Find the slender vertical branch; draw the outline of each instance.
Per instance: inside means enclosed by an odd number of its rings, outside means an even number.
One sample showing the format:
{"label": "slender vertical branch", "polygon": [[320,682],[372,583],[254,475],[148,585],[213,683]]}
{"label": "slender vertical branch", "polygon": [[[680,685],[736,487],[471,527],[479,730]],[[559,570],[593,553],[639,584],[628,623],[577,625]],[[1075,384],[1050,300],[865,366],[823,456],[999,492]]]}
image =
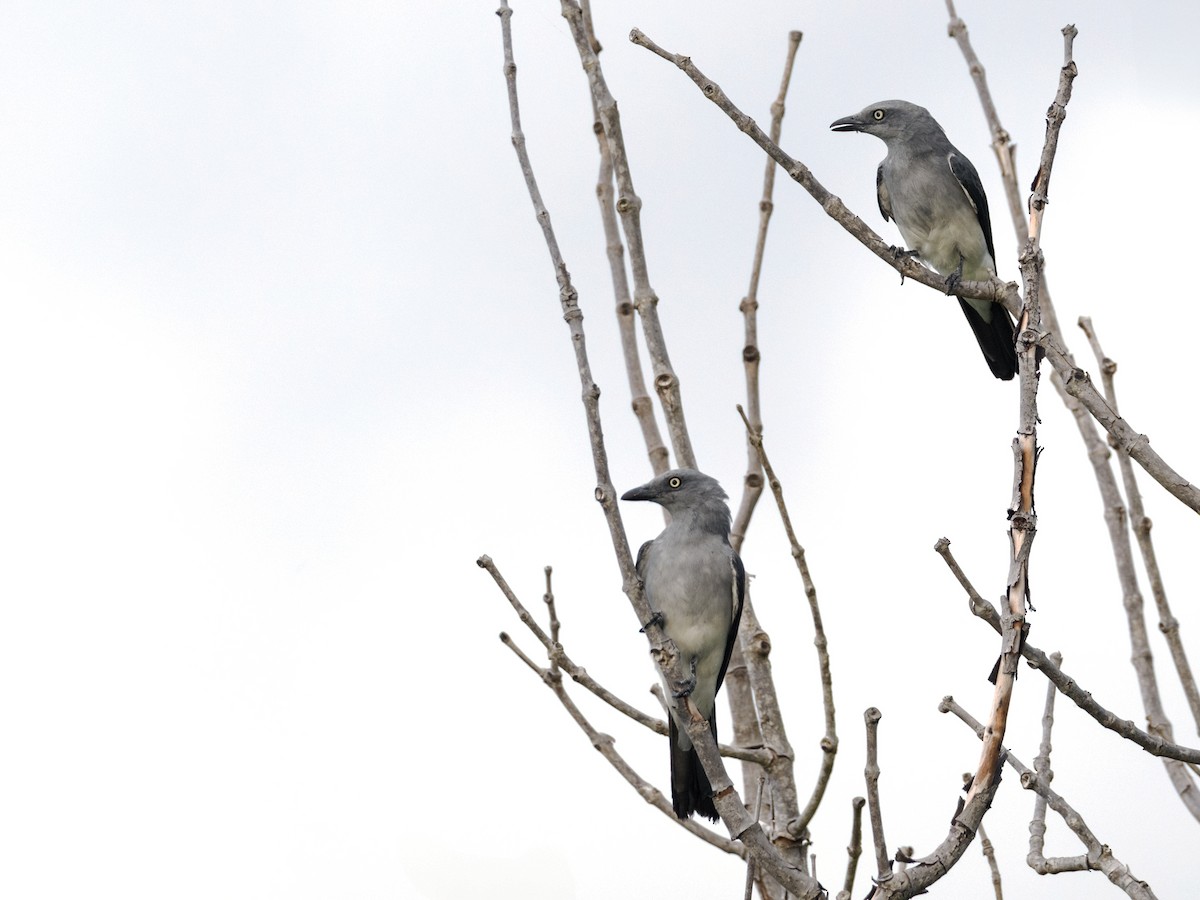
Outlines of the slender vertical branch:
{"label": "slender vertical branch", "polygon": [[[1180,624],[1171,611],[1151,535],[1152,522],[1146,514],[1136,476],[1127,453],[1119,446],[1115,450],[1128,504],[1129,521],[1136,539],[1159,618],[1159,628],[1167,643],[1182,687],[1198,731],[1200,733],[1200,694],[1180,634]],[[1090,317],[1081,317],[1078,322],[1094,352],[1101,374],[1105,397],[1115,411],[1118,407],[1115,390],[1115,374],[1118,364],[1104,353]]]}
{"label": "slender vertical branch", "polygon": [[1001,874],[997,862],[993,845],[987,835],[982,822],[978,829],[981,846],[981,851],[988,864],[996,900],[1003,900],[1003,896]]}
{"label": "slender vertical branch", "polygon": [[[748,857],[744,888],[744,900],[751,900],[755,879],[755,869],[753,857]],[[762,808],[764,789],[766,779],[765,775],[761,775],[757,786],[754,817],[756,821],[762,821]]]}
{"label": "slender vertical branch", "polygon": [[[1047,874],[1069,871],[1085,870],[1089,867],[1087,856],[1067,857],[1048,859],[1043,855],[1046,824],[1047,797],[1039,793],[1035,799],[1033,815],[1029,825],[1030,840],[1026,863],[1038,874]],[[1043,785],[1050,786],[1054,776],[1049,764],[1052,747],[1051,736],[1054,719],[1055,687],[1049,682],[1042,719],[1042,735],[1038,753],[1034,760],[1034,771]],[[1053,653],[1050,659],[1057,665],[1061,665],[1062,654]]]}
{"label": "slender vertical branch", "polygon": [[562,15],[566,19],[586,74],[597,113],[610,148],[618,192],[616,206],[628,246],[634,285],[634,305],[640,317],[647,348],[653,366],[655,387],[662,405],[677,463],[681,466],[696,468],[696,460],[684,417],[679,380],[671,365],[657,311],[658,296],[651,286],[640,220],[641,200],[635,191],[616,102],[607,85],[599,59],[588,38],[581,7],[573,0],[561,0]]}
{"label": "slender vertical branch", "polygon": [[836,900],[849,900],[852,894],[858,860],[862,852],[862,811],[866,801],[864,797],[855,797],[852,801],[852,823],[850,841],[847,847],[847,865],[842,889],[836,896]]}
{"label": "slender vertical branch", "polygon": [[[746,382],[747,402],[757,429],[761,432],[761,420],[758,378],[760,355],[757,339],[757,290],[762,267],[768,226],[773,209],[774,163],[768,159],[765,168],[762,197],[759,204],[760,218],[748,292],[739,307],[743,314],[745,329],[743,356]],[[762,744],[763,738],[746,658],[739,639],[735,644],[725,682],[726,697],[730,707],[735,743],[749,746]],[[740,553],[751,516],[763,489],[763,481],[756,453],[748,444],[748,464],[739,508],[733,518],[730,540],[735,551]],[[791,31],[783,74],[777,98],[771,106],[772,116],[771,133],[778,140],[782,127],[786,96],[801,35],[799,31]],[[753,765],[743,765],[743,786],[748,795],[760,772]],[[760,688],[774,685],[768,671],[767,679],[758,677]]]}
{"label": "slender vertical branch", "polygon": [[[497,14],[501,20],[505,62],[504,66],[512,128],[512,141],[534,210],[545,240],[559,289],[559,301],[563,316],[568,326],[575,354],[597,483],[595,495],[603,508],[611,539],[623,579],[623,587],[641,622],[651,621],[651,614],[634,569],[633,560],[611,482],[599,413],[599,388],[592,378],[583,324],[583,316],[575,289],[558,245],[549,212],[545,206],[533,171],[521,125],[511,33],[511,8],[502,0]],[[646,633],[652,642],[661,645],[667,640],[663,632],[652,624]]]}
{"label": "slender vertical branch", "polygon": [[[615,301],[615,310],[631,399],[632,410],[641,430],[652,470],[657,475],[669,469],[669,453],[663,441],[654,412],[654,406],[646,388],[636,334],[636,315],[631,298],[625,263],[625,251],[617,216],[613,185],[614,173],[611,149],[595,99],[592,95],[593,131],[597,139],[599,158],[599,168],[596,191],[605,238]],[[583,21],[588,43],[596,54],[600,53],[600,45],[593,32],[588,9],[585,3]]]}
{"label": "slender vertical branch", "polygon": [[[814,629],[814,644],[817,649],[825,723],[825,733],[820,743],[823,755],[815,786],[808,803],[800,813],[794,832],[806,829],[822,800],[831,775],[838,746],[836,722],[829,653],[816,588],[807,565],[805,552],[795,534],[780,483],[766,453],[761,432],[755,429],[742,407],[737,407],[747,431],[748,440],[771,487],[808,602]],[[791,762],[789,758],[789,777],[794,778],[790,770]]]}
{"label": "slender vertical branch", "polygon": [[[759,204],[760,218],[748,291],[738,306],[744,317],[745,339],[743,352],[746,386],[746,407],[752,431],[762,433],[762,426],[758,375],[761,357],[757,339],[758,286],[760,278],[769,223],[774,208],[773,199],[776,165],[769,157],[765,164],[762,196]],[[739,551],[754,509],[763,489],[763,481],[757,452],[747,440],[748,461],[741,501],[731,527],[731,544]],[[777,144],[780,139],[786,99],[796,55],[802,36],[800,31],[790,31],[787,54],[778,96],[771,106],[770,138]]]}
{"label": "slender vertical branch", "polygon": [[[547,608],[550,641],[556,645],[560,644],[559,639],[560,622],[558,618],[552,588],[552,566],[546,565],[544,570],[546,589],[542,599]],[[559,672],[558,663],[554,655],[550,655],[550,671],[557,676]]]}
{"label": "slender vertical branch", "polygon": [[1025,300],[1019,339],[1020,422],[1013,446],[1015,464],[1013,502],[1009,509],[1011,562],[1007,588],[1007,608],[1002,616],[1002,656],[997,668],[992,710],[982,743],[981,760],[967,800],[999,774],[999,753],[1003,740],[1025,626],[1025,611],[1029,596],[1028,575],[1030,548],[1037,529],[1033,490],[1038,452],[1036,436],[1039,338],[1042,331],[1041,288],[1044,259],[1040,249],[1041,227],[1059,135],[1076,71],[1071,56],[1075,27],[1064,28],[1066,62],[1061,70],[1058,90],[1047,116],[1047,133],[1031,198],[1029,235],[1020,258]]}
{"label": "slender vertical branch", "polygon": [[869,707],[864,714],[867,742],[865,776],[868,808],[876,859],[877,880],[882,882],[890,875],[890,869],[879,801],[878,784],[880,773],[877,756],[877,736],[878,724],[882,714],[877,707]]}
{"label": "slender vertical branch", "polygon": [[1000,168],[1006,198],[1020,245],[1024,245],[1029,236],[1021,194],[1016,173],[1016,147],[1007,131],[1002,127],[988,87],[985,70],[974,51],[969,39],[966,23],[958,17],[952,0],[946,0],[950,21],[947,34],[957,41],[967,63],[970,74],[976,86],[993,139],[992,148]]}

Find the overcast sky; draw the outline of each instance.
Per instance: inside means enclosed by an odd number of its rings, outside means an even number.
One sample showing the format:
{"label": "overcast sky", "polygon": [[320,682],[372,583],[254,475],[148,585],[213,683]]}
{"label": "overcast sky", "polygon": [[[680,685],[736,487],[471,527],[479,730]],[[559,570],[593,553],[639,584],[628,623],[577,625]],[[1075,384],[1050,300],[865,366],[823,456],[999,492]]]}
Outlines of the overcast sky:
{"label": "overcast sky", "polygon": [[[0,16],[0,344],[3,481],[0,893],[9,898],[568,898],[741,896],[742,864],[697,842],[634,795],[497,635],[503,629],[535,648],[475,557],[489,553],[527,604],[541,613],[542,566],[552,564],[566,650],[604,684],[650,712],[655,675],[624,594],[597,503],[574,359],[547,255],[512,153],[496,3],[8,2]],[[863,709],[880,707],[881,795],[889,844],[928,853],[944,836],[977,741],[935,706],[948,693],[982,717],[998,641],[974,618],[932,545],[943,535],[985,596],[1003,590],[1017,391],[990,376],[955,302],[897,276],[838,228],[800,188],[781,179],[759,297],[765,435],[818,587],[831,651],[840,744],[834,777],[813,829],[818,875],[835,890],[844,868],[852,797],[863,793]],[[978,168],[991,200],[1000,276],[1017,279],[1016,246],[977,96],[937,0],[827,4],[593,0],[606,77],[620,104],[659,308],[701,466],[737,497],[744,469],[741,299],[749,279],[763,156],[677,69],[625,40],[632,26],[693,61],[765,126],[791,28],[803,31],[781,143],[886,240],[901,240],[875,209],[874,172],[885,148],[871,136],[829,133],[828,123],[881,98],[926,105]],[[1080,362],[1095,370],[1074,320],[1091,314],[1119,368],[1121,410],[1187,478],[1200,478],[1200,435],[1195,425],[1197,292],[1177,260],[1193,256],[1194,153],[1200,133],[1194,3],[960,2],[1029,184],[1062,59],[1061,26],[1076,23],[1079,74],[1062,137],[1043,240],[1052,295]],[[651,474],[628,402],[594,190],[597,160],[585,79],[557,2],[515,0],[513,24],[527,144],[583,308],[615,484],[623,491]],[[1119,716],[1145,721],[1098,496],[1074,423],[1044,379],[1031,642],[1066,655],[1066,669]],[[1055,785],[1122,861],[1166,899],[1191,891],[1195,829],[1158,763],[1062,702],[1055,731]],[[744,548],[805,795],[816,773],[823,730],[810,619],[776,514],[761,504]],[[1009,772],[986,823],[1012,896],[1072,900],[1116,895],[1098,872],[1038,878],[1024,864],[1032,799]],[[1200,521],[1144,478],[1159,555],[1185,639],[1197,648]],[[667,743],[581,696],[582,708],[647,780],[667,785]],[[1027,765],[1036,756],[1045,679],[1027,670],[1016,685],[1008,743]],[[1165,701],[1180,742],[1197,743],[1151,609],[1148,619]],[[934,895],[991,898],[987,867],[975,845]],[[654,509],[623,509],[634,546],[662,527]],[[1051,822],[1047,855],[1084,852],[1059,821]],[[868,841],[854,896],[868,890]]]}

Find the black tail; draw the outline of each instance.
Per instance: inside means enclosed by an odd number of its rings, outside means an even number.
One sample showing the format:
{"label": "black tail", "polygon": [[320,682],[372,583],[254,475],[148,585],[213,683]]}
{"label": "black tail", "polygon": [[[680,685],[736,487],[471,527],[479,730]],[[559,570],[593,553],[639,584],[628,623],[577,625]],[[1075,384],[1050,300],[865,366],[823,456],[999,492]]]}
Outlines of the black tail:
{"label": "black tail", "polygon": [[[695,812],[716,823],[719,817],[712,799],[712,788],[693,746],[684,751],[678,747],[678,730],[673,716],[668,716],[669,731],[672,804],[675,814],[681,819],[687,819]],[[715,712],[709,724],[715,741],[716,734]]]}
{"label": "black tail", "polygon": [[960,297],[959,302],[976,338],[991,371],[996,378],[1003,380],[1011,380],[1017,372],[1017,362],[1015,346],[1015,329],[1006,309],[993,303],[991,322],[985,321],[982,315]]}

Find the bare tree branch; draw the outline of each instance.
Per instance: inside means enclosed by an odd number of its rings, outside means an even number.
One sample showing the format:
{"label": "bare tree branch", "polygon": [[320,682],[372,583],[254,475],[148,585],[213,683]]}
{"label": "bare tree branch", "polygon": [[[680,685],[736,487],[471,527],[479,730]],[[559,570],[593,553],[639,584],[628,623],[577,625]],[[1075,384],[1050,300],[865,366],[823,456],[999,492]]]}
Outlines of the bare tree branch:
{"label": "bare tree branch", "polygon": [[[657,734],[664,736],[668,735],[668,727],[665,721],[646,714],[606,689],[591,676],[584,667],[575,663],[566,652],[561,643],[553,637],[558,625],[556,614],[551,610],[551,621],[552,633],[548,635],[538,624],[502,579],[498,578],[498,572],[489,557],[483,556],[476,563],[491,573],[522,622],[543,646],[551,665],[551,671],[558,675],[560,669],[575,682],[619,712]],[[766,749],[737,747],[721,744],[719,748],[722,756],[747,761],[761,766],[770,764],[772,757]],[[548,592],[549,604],[553,604],[553,597]]]}
{"label": "bare tree branch", "polygon": [[[822,762],[809,802],[799,815],[797,830],[806,829],[823,799],[832,771],[838,747],[831,673],[828,645],[819,606],[816,588],[808,568],[804,549],[800,545],[793,529],[780,483],[767,456],[761,431],[755,429],[742,407],[737,406],[746,428],[749,441],[772,490],[797,568],[802,580],[814,627],[814,644],[817,649],[825,723],[825,734],[821,740]],[[794,782],[794,776],[789,770],[788,774]]]}
{"label": "bare tree branch", "polygon": [[[744,900],[751,900],[755,883],[755,874],[754,861],[752,857],[747,859],[747,865],[744,889]],[[766,779],[765,775],[760,775],[759,782],[756,788],[755,795],[756,796],[754,817],[758,821],[762,821],[762,804]]]}
{"label": "bare tree branch", "polygon": [[[757,289],[763,261],[767,231],[772,211],[775,165],[768,159],[765,169],[762,198],[759,203],[760,217],[748,293],[740,304],[745,326],[745,343],[743,352],[748,404],[761,431],[758,376],[760,356],[757,340]],[[740,639],[734,646],[725,681],[726,697],[730,707],[735,743],[744,746],[760,746],[763,740],[748,666]],[[749,459],[740,504],[731,526],[730,542],[736,552],[740,553],[749,522],[764,486],[755,450],[748,444]],[[801,35],[797,30],[789,34],[787,54],[779,92],[772,106],[772,134],[777,139],[781,132],[786,96]],[[743,788],[748,795],[762,773],[752,765],[743,765]],[[766,682],[761,676],[759,682],[760,690]]]}
{"label": "bare tree branch", "polygon": [[[654,412],[653,403],[646,388],[636,336],[635,308],[631,300],[620,227],[618,221],[613,187],[614,173],[611,150],[594,96],[590,96],[593,112],[593,131],[597,139],[600,163],[596,191],[606,243],[615,300],[615,309],[631,398],[631,407],[642,433],[652,470],[657,475],[669,469],[669,453],[663,441]],[[591,27],[590,12],[584,5],[584,26],[589,43],[598,55],[601,47]]]}
{"label": "bare tree branch", "polygon": [[1044,259],[1040,249],[1041,223],[1061,125],[1076,71],[1070,56],[1073,28],[1066,35],[1067,62],[1062,71],[1058,91],[1048,119],[1046,139],[1031,202],[1030,234],[1020,258],[1025,300],[1018,341],[1020,405],[1019,427],[1013,443],[1014,465],[1013,500],[1009,508],[1010,568],[1006,589],[1006,607],[1001,618],[1001,655],[995,671],[993,704],[982,742],[980,762],[967,795],[968,802],[997,777],[1002,746],[1025,626],[1025,612],[1029,597],[1028,575],[1031,546],[1036,533],[1034,490],[1036,465],[1039,452],[1037,444],[1038,335],[1042,332],[1040,297]]}
{"label": "bare tree branch", "polygon": [[698,467],[686,425],[681,399],[679,380],[671,365],[656,308],[659,299],[650,284],[644,243],[640,223],[641,198],[635,192],[616,102],[607,86],[597,54],[593,49],[583,22],[582,8],[572,0],[561,0],[562,13],[568,24],[587,77],[595,108],[609,144],[618,192],[616,206],[628,246],[634,285],[634,305],[640,316],[647,348],[653,366],[655,387],[662,405],[678,466]]}
{"label": "bare tree branch", "polygon": [[[744,317],[745,341],[743,352],[746,384],[746,407],[752,431],[762,434],[762,426],[758,375],[760,358],[757,336],[758,286],[761,274],[768,228],[774,206],[773,197],[776,166],[769,157],[765,165],[762,197],[759,203],[760,218],[748,291],[738,306]],[[763,490],[762,468],[755,448],[748,438],[747,443],[748,459],[742,498],[731,528],[731,542],[735,551],[739,551],[755,506]],[[778,95],[771,107],[772,117],[770,129],[771,140],[777,143],[780,139],[786,99],[796,54],[802,37],[801,31],[791,31],[789,35],[787,55]]]}
{"label": "bare tree branch", "polygon": [[[546,590],[543,596],[543,601],[547,607],[548,622],[550,627],[549,638],[552,644],[560,646],[559,635],[561,624],[558,618],[552,586],[552,566],[546,565],[544,570]],[[559,670],[557,661],[552,654],[550,658],[550,671],[557,676]]]}
{"label": "bare tree branch", "polygon": [[[1198,731],[1200,733],[1200,694],[1181,639],[1179,621],[1173,616],[1166,594],[1151,535],[1152,522],[1146,514],[1134,471],[1127,454],[1118,448],[1116,453],[1129,508],[1129,520],[1141,554],[1144,567],[1159,617],[1159,628],[1166,641]],[[1115,411],[1117,408],[1114,377],[1118,364],[1104,353],[1090,317],[1081,317],[1077,323],[1086,335],[1096,357],[1106,398]]]}
{"label": "bare tree branch", "polygon": [[554,693],[571,717],[585,733],[592,744],[642,798],[684,829],[713,846],[728,853],[744,858],[747,853],[739,842],[731,840],[711,831],[692,820],[680,820],[674,814],[670,800],[638,774],[615,749],[615,742],[612,737],[596,730],[573,702],[563,687],[560,676],[538,666],[513,642],[510,636],[502,632],[500,638]]}
{"label": "bare tree branch", "polygon": [[966,23],[957,16],[952,0],[946,0],[950,21],[947,34],[956,40],[967,62],[969,71],[976,85],[993,138],[992,147],[1001,171],[1003,186],[1019,244],[1023,246],[1030,236],[1025,216],[1025,207],[1018,184],[1015,159],[1016,147],[1007,131],[1000,125],[999,118],[987,84],[986,72],[970,44]]}
{"label": "bare tree branch", "polygon": [[[1047,858],[1043,855],[1047,801],[1043,795],[1038,794],[1035,800],[1033,815],[1029,827],[1030,837],[1027,864],[1036,872],[1043,875],[1071,871],[1086,871],[1089,867],[1087,855],[1068,857]],[[1048,787],[1054,776],[1050,767],[1051,735],[1054,720],[1053,713],[1056,691],[1053,683],[1048,683],[1042,722],[1042,737],[1038,754],[1034,760],[1034,768],[1038,778]],[[1061,664],[1061,654],[1056,653],[1051,656],[1056,665]]]}
{"label": "bare tree branch", "polygon": [[978,829],[981,846],[981,851],[988,864],[996,900],[1003,900],[1002,881],[992,842],[988,838],[982,822]]}
{"label": "bare tree branch", "polygon": [[[1142,731],[1130,720],[1121,718],[1101,705],[1071,677],[1065,673],[1041,650],[1026,641],[1022,644],[1021,653],[1032,668],[1043,672],[1059,691],[1104,727],[1137,744],[1152,755],[1194,764],[1200,764],[1200,750],[1177,745],[1159,735]],[[992,604],[981,596],[971,583],[949,550],[949,539],[941,538],[934,547],[943,558],[967,593],[971,612],[988,623],[998,633],[1001,628],[1000,615]]]}
{"label": "bare tree branch", "polygon": [[[1137,900],[1152,900],[1155,896],[1149,885],[1133,876],[1129,869],[1112,855],[1111,849],[1096,838],[1077,811],[1071,806],[1034,772],[1026,767],[1005,748],[1003,754],[1005,761],[1019,774],[1022,787],[1036,792],[1050,807],[1056,811],[1087,848],[1088,868],[1100,871],[1115,885]],[[977,737],[983,738],[984,727],[948,695],[939,705],[939,711],[952,713],[975,731]]]}
{"label": "bare tree branch", "polygon": [[877,751],[877,739],[878,723],[883,715],[877,707],[869,707],[864,714],[867,741],[865,777],[867,800],[874,847],[876,859],[877,881],[883,881],[890,873],[890,868],[883,828],[878,789],[879,770]]}
{"label": "bare tree branch", "polygon": [[836,900],[850,900],[853,888],[858,860],[862,852],[862,810],[866,802],[864,797],[855,797],[852,801],[852,821],[850,841],[847,847],[847,865],[844,879],[843,888],[836,896]]}

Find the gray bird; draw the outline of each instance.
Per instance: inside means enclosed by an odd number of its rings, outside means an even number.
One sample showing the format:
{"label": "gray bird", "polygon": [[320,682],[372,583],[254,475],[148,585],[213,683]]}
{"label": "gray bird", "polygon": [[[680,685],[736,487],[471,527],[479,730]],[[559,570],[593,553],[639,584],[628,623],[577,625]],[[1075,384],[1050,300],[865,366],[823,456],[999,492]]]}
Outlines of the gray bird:
{"label": "gray bird", "polygon": [[[680,696],[689,694],[698,711],[707,719],[715,741],[716,735],[715,697],[723,681],[737,635],[744,600],[745,572],[741,561],[729,543],[730,516],[725,493],[716,480],[694,469],[682,468],[663,473],[642,486],[625,492],[622,500],[648,500],[662,505],[670,514],[670,522],[658,537],[641,545],[635,565],[653,614],[677,648],[690,679]],[[672,805],[677,816],[685,820],[695,811],[715,822],[719,817],[712,799],[712,788],[688,735],[670,715],[669,722]]]}
{"label": "gray bird", "polygon": [[[859,113],[833,122],[830,127],[834,131],[870,133],[884,141],[889,152],[877,169],[878,206],[885,220],[894,220],[910,252],[947,277],[947,293],[952,292],[960,280],[983,281],[997,274],[987,199],[975,166],[948,141],[943,129],[925,108],[902,100],[888,100],[867,107]],[[1011,380],[1017,370],[1014,326],[1006,310],[996,303],[959,297],[959,301],[992,373],[999,379]]]}

